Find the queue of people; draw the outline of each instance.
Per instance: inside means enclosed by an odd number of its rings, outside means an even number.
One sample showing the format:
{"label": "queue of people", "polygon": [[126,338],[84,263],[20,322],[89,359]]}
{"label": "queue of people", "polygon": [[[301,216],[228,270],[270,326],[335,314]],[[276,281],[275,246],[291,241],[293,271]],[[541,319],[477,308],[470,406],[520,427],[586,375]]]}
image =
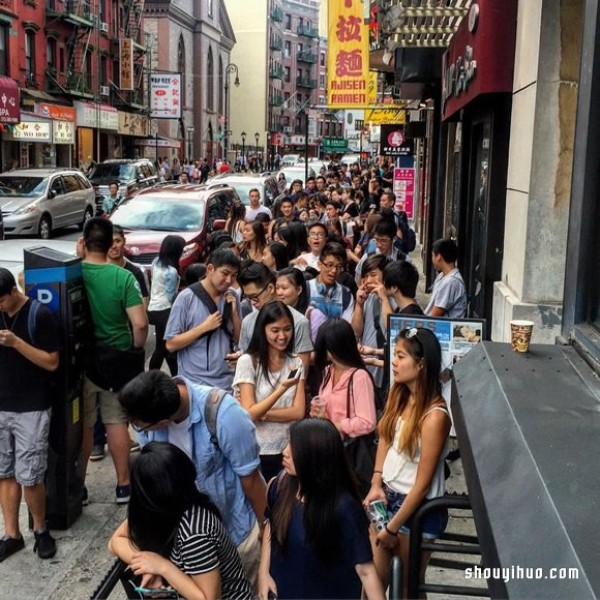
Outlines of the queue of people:
{"label": "queue of people", "polygon": [[[234,207],[227,226],[232,236],[212,252],[205,265],[177,271],[184,241],[178,235],[167,236],[152,267],[148,304],[133,273],[108,258],[116,236],[125,236],[100,216],[87,222],[77,249],[84,260],[84,280],[91,307],[95,351],[99,357],[86,374],[84,460],[91,456],[93,423],[99,418],[104,423],[116,475],[116,502],[128,504],[128,517],[111,538],[109,549],[129,565],[141,588],[172,588],[185,598],[270,598],[385,598],[393,555],[406,561],[412,516],[423,501],[444,494],[444,461],[451,421],[439,385],[441,351],[436,336],[424,328],[405,329],[395,340],[387,340],[387,317],[391,314],[424,314],[415,297],[420,274],[410,259],[412,232],[391,191],[384,190],[386,173],[378,169],[361,173],[345,169],[315,179],[276,206],[272,212]],[[31,338],[24,323],[14,326],[26,301],[16,296],[16,285],[0,271],[0,356],[49,372],[52,343]],[[441,239],[433,245],[432,263],[439,272],[426,314],[464,316],[466,295],[457,265],[456,243]],[[18,456],[0,441],[0,491],[22,485],[25,490],[39,483],[21,475]],[[349,449],[357,440],[370,445],[376,437],[379,441],[370,471],[358,470]],[[390,520],[380,532],[370,527],[365,510],[373,500],[384,502]],[[6,536],[0,540],[0,561],[17,551],[22,536],[5,518]],[[156,347],[147,372],[138,361],[151,322],[155,326]],[[446,527],[447,515],[441,511],[426,525],[425,536],[434,540]],[[130,469],[130,425],[143,449]],[[389,345],[394,347],[390,380],[386,375],[383,358]],[[11,407],[0,384],[0,417]],[[3,511],[10,503],[11,493],[0,493]],[[0,366],[0,383],[8,376]],[[43,402],[30,410],[44,411]],[[166,360],[169,374],[160,369]]]}

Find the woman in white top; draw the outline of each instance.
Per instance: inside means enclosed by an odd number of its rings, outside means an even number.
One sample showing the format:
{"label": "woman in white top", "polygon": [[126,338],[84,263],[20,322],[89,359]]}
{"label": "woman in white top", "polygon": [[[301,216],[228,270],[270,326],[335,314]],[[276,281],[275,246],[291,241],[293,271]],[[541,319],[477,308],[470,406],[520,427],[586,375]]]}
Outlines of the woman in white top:
{"label": "woman in white top", "polygon": [[236,244],[240,244],[243,240],[243,228],[245,224],[246,208],[243,204],[232,205],[230,214],[227,220],[226,219],[225,230],[231,235],[232,241]]}
{"label": "woman in white top", "polygon": [[164,360],[166,359],[172,376],[177,375],[177,363],[176,356],[166,350],[166,344],[164,337],[166,326],[174,299],[178,290],[180,281],[179,270],[179,263],[186,241],[179,235],[168,235],[163,240],[158,256],[152,264],[150,301],[148,307],[149,323],[155,326],[155,349],[149,363],[149,369],[160,369]]}
{"label": "woman in white top", "polygon": [[[409,535],[411,519],[423,501],[444,495],[444,461],[447,440],[451,424],[446,405],[442,397],[439,376],[441,368],[441,348],[433,331],[422,328],[411,328],[401,332],[397,339],[392,363],[393,383],[384,412],[378,427],[380,437],[377,452],[371,488],[365,499],[365,506],[379,499],[386,502],[389,522],[379,533],[371,531],[375,564],[385,588],[389,582],[391,558],[395,555],[401,558],[403,565],[403,597],[407,597]],[[448,517],[446,509],[430,512],[423,523],[423,538],[436,539],[445,529]],[[430,555],[424,554],[421,572],[422,577]]]}
{"label": "woman in white top", "polygon": [[281,301],[272,301],[263,306],[259,314],[247,353],[241,356],[237,362],[233,385],[238,395],[240,403],[249,413],[256,426],[256,434],[260,449],[261,469],[267,481],[281,470],[283,450],[288,442],[290,425],[304,416],[305,410],[304,384],[298,385],[304,378],[301,360],[292,355],[294,344],[294,322],[290,309]]}

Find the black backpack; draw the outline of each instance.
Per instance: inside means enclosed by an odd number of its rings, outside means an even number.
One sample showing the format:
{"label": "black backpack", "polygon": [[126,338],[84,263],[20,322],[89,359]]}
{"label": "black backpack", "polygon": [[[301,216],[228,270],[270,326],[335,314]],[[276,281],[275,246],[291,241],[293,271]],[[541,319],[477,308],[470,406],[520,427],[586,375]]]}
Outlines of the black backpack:
{"label": "black backpack", "polygon": [[[189,288],[201,301],[211,314],[219,310],[216,304],[210,295],[205,289],[199,281],[189,286]],[[231,334],[227,327],[231,319],[231,305],[227,302],[225,302],[222,314],[222,321],[220,327],[227,335],[230,339],[230,343],[232,340]],[[207,353],[209,352],[210,342],[212,336],[216,330],[205,333],[202,337],[207,337]]]}
{"label": "black backpack", "polygon": [[404,253],[407,254],[416,248],[416,233],[409,225],[406,212],[402,211],[398,213],[396,218],[398,227],[402,233],[402,244]]}

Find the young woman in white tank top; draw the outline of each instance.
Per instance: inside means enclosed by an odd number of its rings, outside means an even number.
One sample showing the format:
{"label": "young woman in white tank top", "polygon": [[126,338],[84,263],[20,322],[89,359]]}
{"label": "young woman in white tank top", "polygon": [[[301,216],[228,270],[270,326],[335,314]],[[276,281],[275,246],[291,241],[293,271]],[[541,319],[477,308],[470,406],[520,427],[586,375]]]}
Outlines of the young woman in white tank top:
{"label": "young woman in white tank top", "polygon": [[[401,332],[397,338],[392,363],[393,383],[383,415],[378,426],[380,436],[371,487],[364,501],[365,506],[376,500],[383,500],[386,504],[390,521],[382,531],[371,533],[375,565],[385,589],[389,583],[391,560],[394,555],[402,559],[403,597],[407,597],[408,557],[410,525],[411,519],[424,501],[444,494],[444,459],[451,422],[441,392],[439,377],[441,366],[441,349],[435,333],[425,328],[411,328]],[[447,523],[447,510],[433,511],[424,521],[423,538],[436,539],[444,530]],[[421,571],[423,576],[429,557],[428,553],[424,558]]]}

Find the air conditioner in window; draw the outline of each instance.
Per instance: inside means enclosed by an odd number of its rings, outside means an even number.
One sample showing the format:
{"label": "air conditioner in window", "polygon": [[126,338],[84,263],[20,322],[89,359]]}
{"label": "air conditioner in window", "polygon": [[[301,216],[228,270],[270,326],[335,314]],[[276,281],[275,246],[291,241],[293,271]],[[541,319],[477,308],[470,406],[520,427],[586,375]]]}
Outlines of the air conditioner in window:
{"label": "air conditioner in window", "polygon": [[103,96],[109,96],[110,94],[110,90],[109,86],[100,86],[100,95]]}
{"label": "air conditioner in window", "polygon": [[285,133],[291,133],[292,131],[292,127],[290,126],[284,126],[283,129]]}
{"label": "air conditioner in window", "polygon": [[99,26],[100,31],[103,32],[108,33],[109,29],[108,23],[104,22],[101,22]]}

